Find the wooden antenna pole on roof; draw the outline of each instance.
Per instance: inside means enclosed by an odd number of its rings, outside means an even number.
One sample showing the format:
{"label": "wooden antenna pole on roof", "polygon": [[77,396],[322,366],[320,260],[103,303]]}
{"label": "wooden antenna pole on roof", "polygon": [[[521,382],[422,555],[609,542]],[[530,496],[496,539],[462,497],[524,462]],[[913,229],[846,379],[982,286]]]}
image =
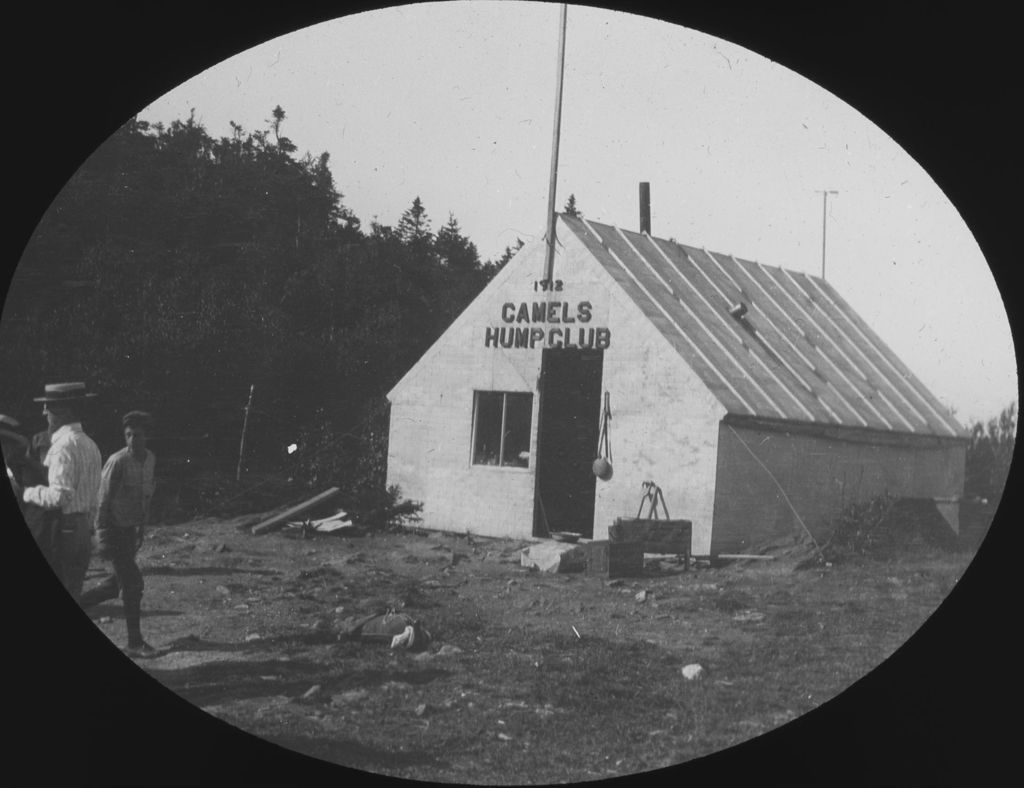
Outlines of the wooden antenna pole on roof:
{"label": "wooden antenna pole on roof", "polygon": [[567,4],[561,4],[560,27],[558,58],[558,66],[551,164],[549,184],[547,234],[547,249],[545,273],[545,277],[550,283],[553,279],[553,268],[554,264],[556,215],[555,210],[556,189],[560,132],[565,45],[567,10]]}

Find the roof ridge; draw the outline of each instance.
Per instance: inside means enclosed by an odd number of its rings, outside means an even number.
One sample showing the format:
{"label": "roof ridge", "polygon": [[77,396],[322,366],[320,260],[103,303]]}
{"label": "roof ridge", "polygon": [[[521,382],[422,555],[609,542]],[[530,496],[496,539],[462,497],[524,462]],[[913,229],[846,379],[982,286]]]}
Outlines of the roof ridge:
{"label": "roof ridge", "polygon": [[[665,319],[659,329],[668,337],[678,330],[707,368],[694,370],[730,414],[753,409],[758,416],[771,417],[778,410],[786,420],[898,433],[949,437],[957,433],[936,410],[938,399],[918,381],[904,380],[900,372],[906,365],[877,335],[861,335],[862,320],[831,284],[807,272],[747,259],[593,219],[562,215],[570,230],[584,242],[594,259],[622,285],[624,276],[637,286],[624,288],[646,315],[661,314]],[[735,330],[732,296],[748,303],[752,310],[742,328],[758,339],[762,332],[780,339],[765,346],[779,358],[758,351],[756,343],[739,353],[746,345],[743,333]],[[687,286],[677,291],[667,284],[667,297],[660,287],[678,275]],[[808,392],[822,404],[820,415],[811,400],[805,401]],[[702,276],[689,279],[690,265]]]}

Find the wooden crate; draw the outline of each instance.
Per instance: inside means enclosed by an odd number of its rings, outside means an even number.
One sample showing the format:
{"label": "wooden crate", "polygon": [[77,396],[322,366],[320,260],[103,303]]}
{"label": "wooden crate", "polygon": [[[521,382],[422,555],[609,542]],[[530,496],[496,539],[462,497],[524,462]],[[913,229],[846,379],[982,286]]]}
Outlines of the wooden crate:
{"label": "wooden crate", "polygon": [[685,567],[688,571],[692,537],[692,522],[687,520],[664,520],[625,518],[617,518],[609,528],[609,540],[612,544],[641,542],[643,553],[677,554],[685,556]]}
{"label": "wooden crate", "polygon": [[587,544],[586,575],[614,578],[619,577],[635,577],[643,574],[643,548],[640,542],[625,542],[613,543],[607,540],[599,540]]}

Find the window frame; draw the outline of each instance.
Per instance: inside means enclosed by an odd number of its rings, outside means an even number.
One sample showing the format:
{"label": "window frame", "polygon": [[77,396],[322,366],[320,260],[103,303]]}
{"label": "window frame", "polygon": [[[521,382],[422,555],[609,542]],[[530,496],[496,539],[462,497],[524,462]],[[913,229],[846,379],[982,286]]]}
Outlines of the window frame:
{"label": "window frame", "polygon": [[[472,421],[469,463],[471,467],[519,471],[531,470],[533,457],[532,448],[533,411],[533,393],[524,391],[492,390],[473,389]],[[528,430],[529,436],[526,465],[507,464],[503,463],[508,415],[508,399],[509,395],[528,397],[530,417]],[[498,452],[498,464],[492,464],[476,461],[478,431],[479,427],[479,408],[482,395],[501,395],[501,419]]]}

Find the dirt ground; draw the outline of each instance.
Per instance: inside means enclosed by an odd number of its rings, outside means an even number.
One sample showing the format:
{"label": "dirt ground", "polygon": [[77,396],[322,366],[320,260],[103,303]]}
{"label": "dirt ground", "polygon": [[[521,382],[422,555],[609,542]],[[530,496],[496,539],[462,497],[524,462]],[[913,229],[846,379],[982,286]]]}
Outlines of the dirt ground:
{"label": "dirt ground", "polygon": [[[242,527],[249,519],[203,520],[152,528],[139,557],[146,581],[143,628],[148,641],[162,651],[156,658],[136,660],[147,673],[191,703],[238,728],[306,755],[379,774],[429,781],[486,784],[534,784],[595,779],[642,772],[706,755],[778,727],[837,695],[902,645],[949,593],[971,559],[970,552],[919,552],[884,561],[862,560],[798,571],[784,559],[685,570],[671,560],[648,559],[644,577],[610,580],[578,574],[545,574],[520,567],[520,551],[527,543],[423,532],[301,538],[290,530],[255,536]],[[434,637],[427,652],[414,653],[338,638],[346,619],[391,608],[420,617]],[[94,623],[119,646],[125,637],[119,600],[90,610]],[[681,670],[692,663],[702,666],[701,676],[689,681]],[[104,567],[94,561],[87,587]]]}

